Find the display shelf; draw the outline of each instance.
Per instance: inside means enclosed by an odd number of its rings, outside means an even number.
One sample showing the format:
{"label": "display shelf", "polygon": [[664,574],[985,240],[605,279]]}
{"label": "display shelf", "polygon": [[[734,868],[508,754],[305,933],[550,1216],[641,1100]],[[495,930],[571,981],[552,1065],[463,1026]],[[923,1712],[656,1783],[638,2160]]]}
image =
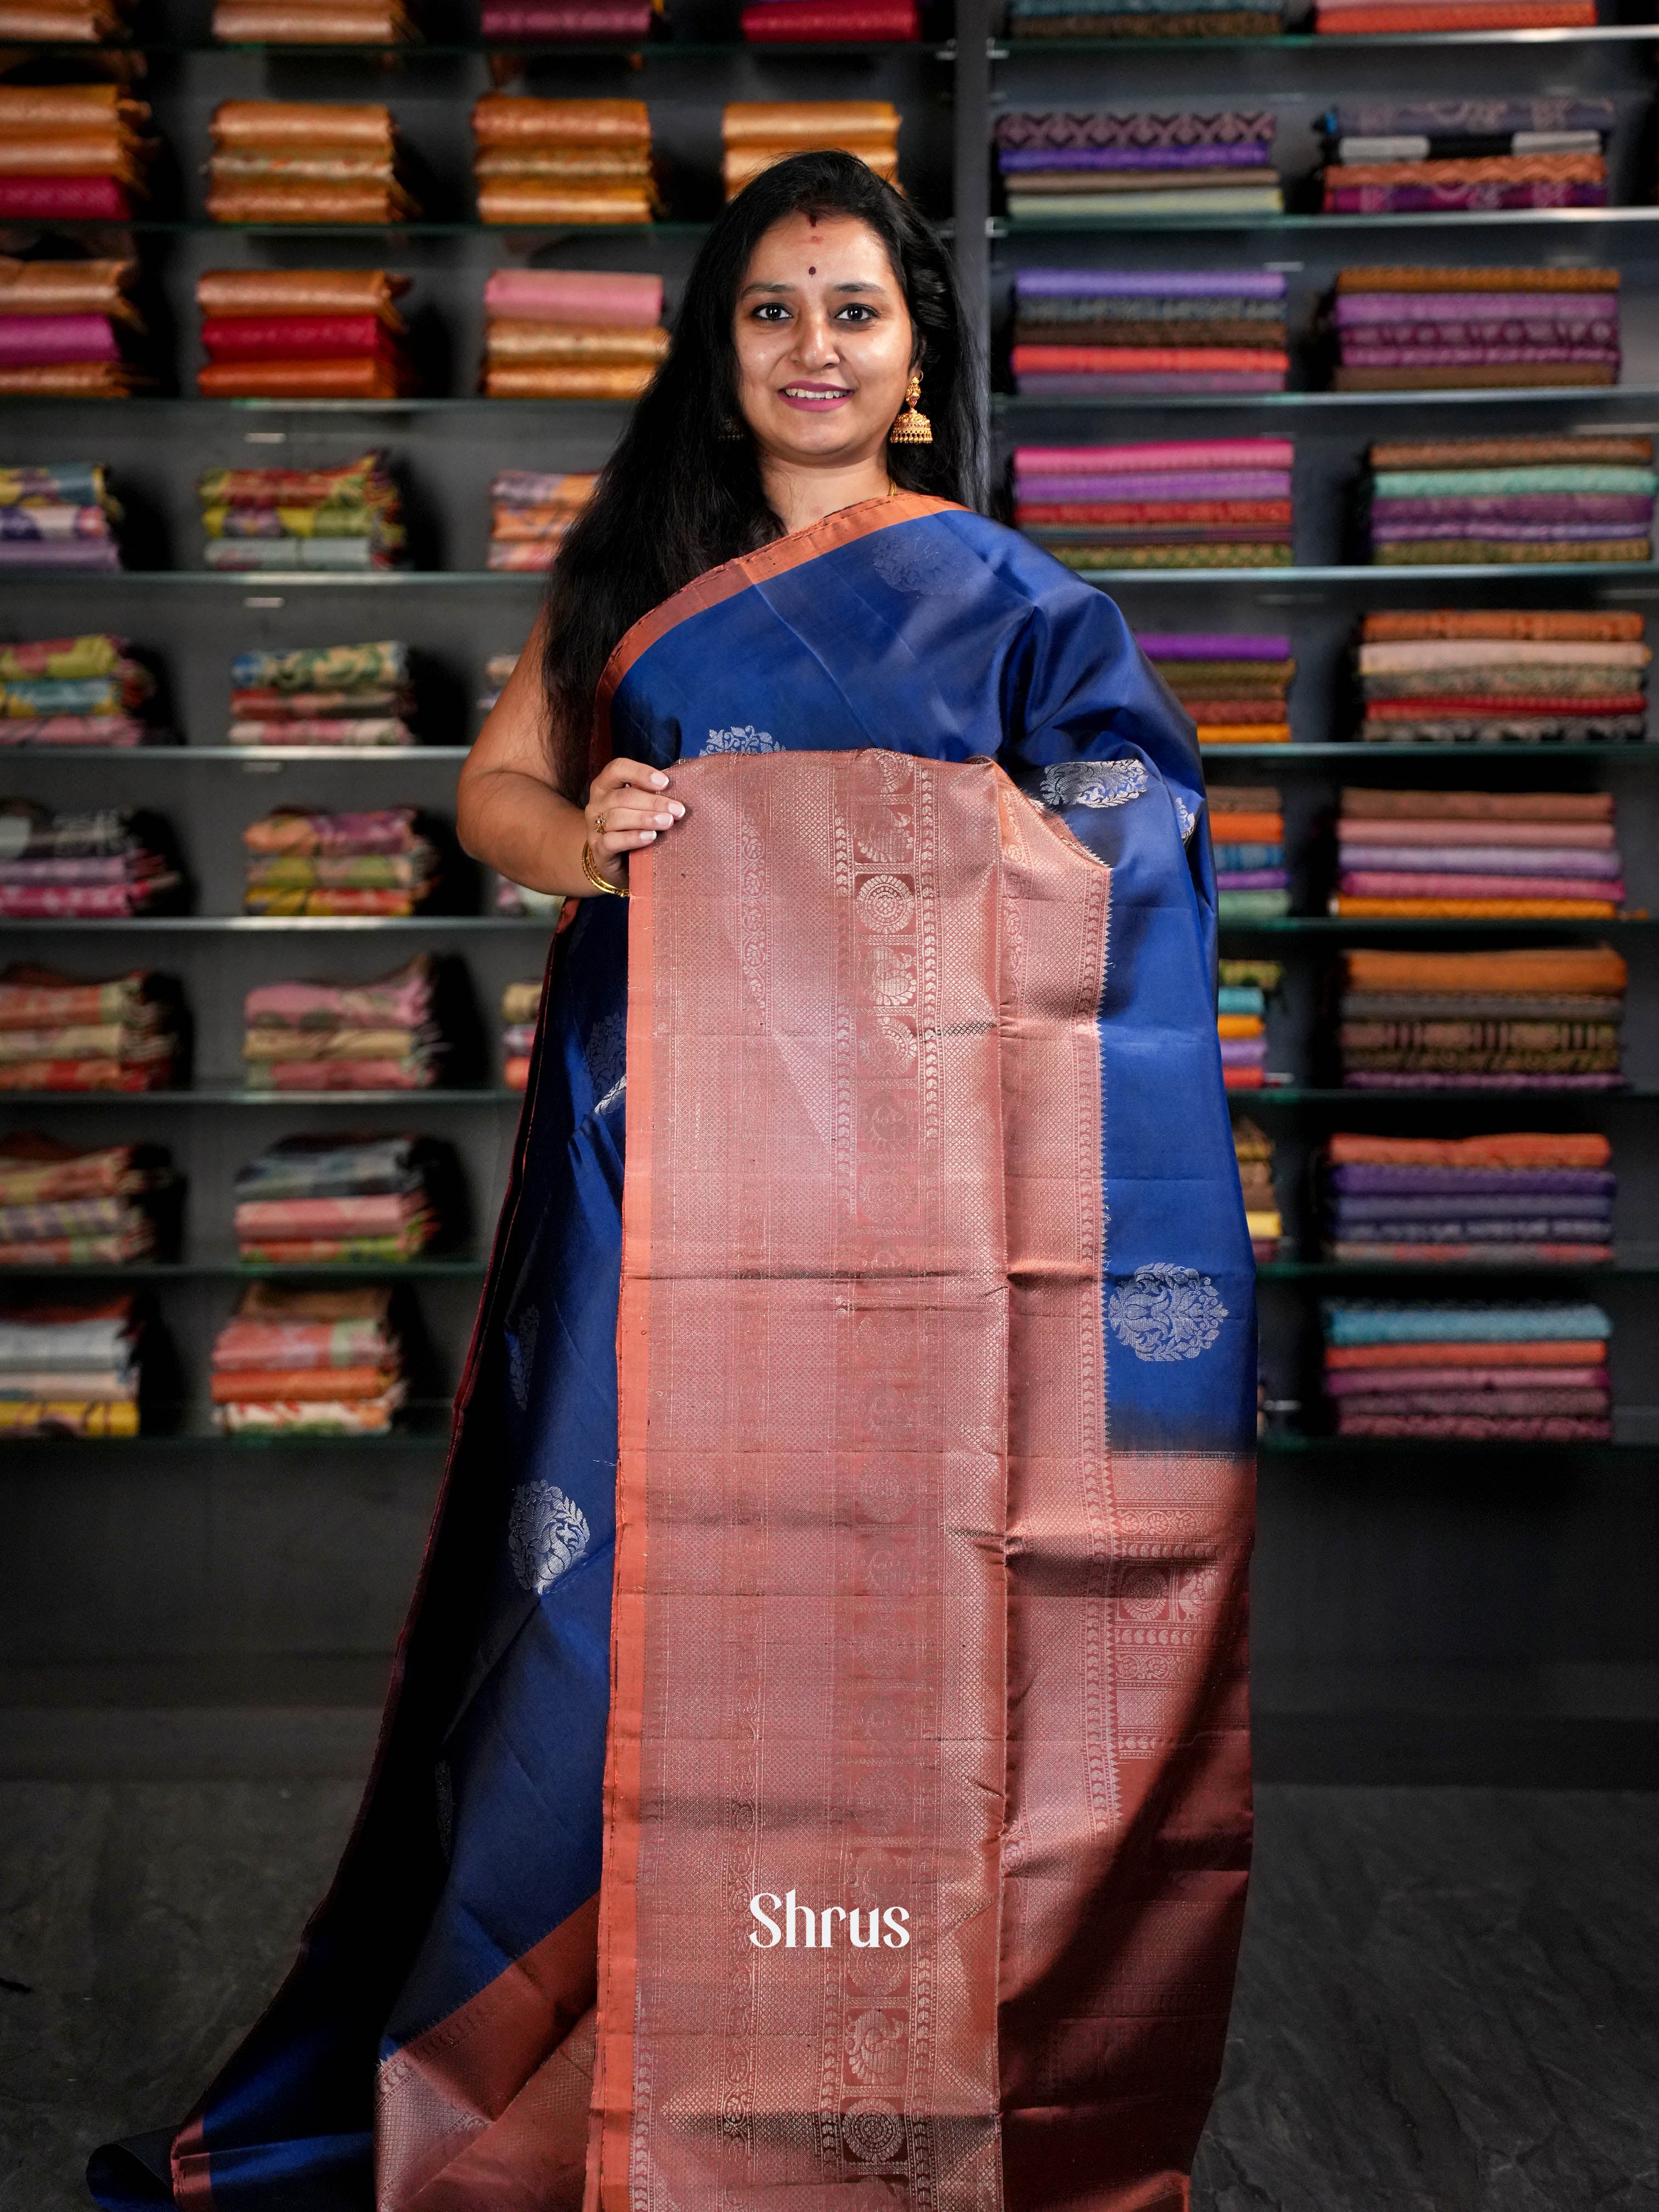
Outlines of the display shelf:
{"label": "display shelf", "polygon": [[988,216],[986,234],[991,240],[1094,234],[1109,237],[1142,232],[1156,235],[1171,233],[1249,232],[1273,234],[1298,234],[1314,230],[1354,233],[1476,231],[1491,228],[1650,228],[1659,224],[1659,206],[1577,209],[1474,210],[1435,213],[1328,214],[1321,212],[1272,214],[1135,216],[1054,215],[1041,217]]}
{"label": "display shelf", "polygon": [[1027,417],[1051,413],[1141,412],[1202,410],[1211,411],[1330,411],[1356,413],[1373,409],[1522,405],[1570,406],[1577,410],[1605,404],[1659,406],[1659,386],[1601,386],[1369,392],[1326,390],[1297,390],[1265,393],[1142,393],[1102,396],[1055,396],[994,392],[990,403],[993,417],[1015,424]]}
{"label": "display shelf", "polygon": [[551,917],[429,914],[408,917],[367,916],[141,916],[125,919],[8,919],[0,924],[0,933],[9,935],[68,934],[76,936],[264,934],[294,932],[313,934],[353,934],[428,935],[451,933],[496,934],[535,930],[550,935],[555,925]]}
{"label": "display shelf", "polygon": [[505,588],[545,592],[546,573],[415,569],[356,571],[300,570],[230,572],[189,568],[106,570],[72,572],[10,568],[0,572],[0,586],[52,586],[59,589],[180,588],[225,589],[255,593],[323,587],[362,590],[429,588]]}
{"label": "display shelf", "polygon": [[597,43],[526,43],[481,40],[429,43],[422,40],[332,42],[228,41],[211,39],[89,42],[7,40],[32,58],[101,56],[222,56],[315,63],[330,60],[447,60],[483,57],[552,63],[601,62],[630,65],[644,60],[726,61],[749,55],[847,61],[897,52],[947,62],[955,58],[954,41],[885,41],[874,47],[864,41],[696,41],[665,38]]}
{"label": "display shelf", "polygon": [[1607,766],[1647,766],[1659,760],[1659,741],[1650,739],[1626,743],[1508,744],[1453,745],[1401,743],[1388,744],[1354,740],[1255,744],[1201,744],[1199,750],[1207,763],[1233,759],[1245,761],[1375,763],[1443,763],[1469,769],[1496,761],[1544,765],[1564,760],[1594,761]]}
{"label": "display shelf", "polygon": [[1541,917],[1481,918],[1353,917],[1323,915],[1293,915],[1277,919],[1249,921],[1220,919],[1218,926],[1222,935],[1318,936],[1331,939],[1381,936],[1413,939],[1428,936],[1482,940],[1520,931],[1528,935],[1632,934],[1659,931],[1659,917],[1644,915],[1595,918]]}
{"label": "display shelf", "polygon": [[1159,587],[1240,586],[1258,591],[1320,589],[1343,585],[1357,592],[1390,592],[1408,585],[1502,581],[1511,587],[1535,579],[1547,583],[1574,580],[1613,584],[1638,578],[1659,580],[1659,563],[1536,563],[1425,564],[1409,567],[1352,563],[1328,566],[1200,569],[1073,569],[1081,580],[1119,589],[1133,586]]}
{"label": "display shelf", "polygon": [[1257,1264],[1258,1279],[1285,1281],[1357,1282],[1378,1278],[1427,1285],[1451,1279],[1463,1285],[1522,1276],[1552,1279],[1588,1278],[1640,1281],[1659,1280],[1659,1260],[1589,1263],[1369,1262],[1282,1259]]}
{"label": "display shelf", "polygon": [[993,62],[1050,54],[1109,61],[1129,52],[1138,56],[1226,51],[1261,51],[1285,55],[1321,53],[1334,60],[1350,52],[1481,47],[1515,48],[1650,44],[1659,40],[1659,23],[1596,27],[1418,33],[1371,33],[1362,35],[1291,33],[1139,41],[1118,38],[1021,38],[1007,35],[992,44]]}
{"label": "display shelf", "polygon": [[237,763],[251,768],[276,763],[378,763],[404,766],[413,761],[454,764],[468,757],[471,748],[464,745],[416,745],[410,747],[306,747],[196,745],[182,744],[104,747],[53,745],[0,745],[0,763],[11,760],[143,763],[150,766],[193,763]]}
{"label": "display shelf", "polygon": [[377,1262],[332,1262],[301,1266],[245,1261],[232,1251],[218,1255],[167,1261],[149,1261],[33,1267],[10,1264],[0,1268],[0,1280],[89,1280],[143,1283],[270,1279],[315,1282],[346,1281],[394,1284],[409,1280],[477,1279],[486,1272],[487,1259],[473,1253]]}
{"label": "display shelf", "polygon": [[0,1090],[0,1113],[13,1109],[100,1108],[124,1112],[131,1108],[216,1109],[226,1108],[285,1111],[326,1107],[357,1111],[366,1108],[395,1107],[410,1114],[432,1108],[521,1106],[524,1093],[502,1087],[409,1090],[255,1091],[228,1085],[208,1085],[198,1087],[131,1092],[106,1090],[66,1091]]}
{"label": "display shelf", "polygon": [[1427,1107],[1436,1109],[1465,1106],[1486,1113],[1520,1107],[1531,1115],[1546,1105],[1566,1105],[1600,1110],[1606,1106],[1631,1103],[1647,1106],[1659,1102],[1659,1086],[1634,1085],[1599,1091],[1570,1091],[1534,1088],[1493,1091],[1425,1088],[1382,1091],[1343,1087],[1268,1085],[1260,1089],[1229,1089],[1228,1102],[1254,1111],[1258,1106],[1367,1108]]}
{"label": "display shelf", "polygon": [[448,1402],[434,1401],[405,1405],[387,1433],[366,1435],[287,1432],[266,1435],[228,1435],[213,1427],[205,1408],[155,1407],[155,1424],[131,1437],[6,1436],[0,1443],[0,1469],[15,1465],[21,1452],[37,1449],[52,1454],[71,1450],[111,1453],[191,1450],[230,1453],[311,1450],[347,1454],[392,1450],[441,1451],[447,1445],[452,1413]]}

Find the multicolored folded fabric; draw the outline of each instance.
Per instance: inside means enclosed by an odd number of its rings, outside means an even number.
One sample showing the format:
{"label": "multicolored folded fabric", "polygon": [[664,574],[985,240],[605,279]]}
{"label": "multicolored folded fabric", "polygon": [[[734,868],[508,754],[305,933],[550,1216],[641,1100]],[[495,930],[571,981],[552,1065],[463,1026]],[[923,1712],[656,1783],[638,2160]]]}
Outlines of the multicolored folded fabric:
{"label": "multicolored folded fabric", "polygon": [[[1327,1256],[1355,1262],[1583,1266],[1611,1261],[1613,1255],[1612,1212],[1617,1189],[1607,1140],[1600,1134],[1515,1133],[1457,1139],[1382,1138],[1340,1133],[1326,1140],[1320,1168]],[[1408,1371],[1393,1370],[1389,1388],[1412,1388]],[[1415,1386],[1425,1389],[1455,1386],[1419,1376]]]}
{"label": "multicolored folded fabric", "polygon": [[1606,1361],[1612,1326],[1607,1313],[1591,1304],[1498,1304],[1327,1301],[1322,1303],[1327,1401],[1334,1431],[1343,1437],[1427,1441],[1595,1442],[1611,1436],[1611,1405]]}
{"label": "multicolored folded fabric", "polygon": [[[1405,213],[1607,205],[1608,201],[1606,141],[1615,118],[1612,100],[1548,98],[1536,100],[1343,103],[1321,119],[1324,139],[1323,207],[1328,213]],[[1380,27],[1370,18],[1390,12],[1387,0],[1320,0],[1317,21],[1342,15],[1350,30]],[[1442,0],[1410,0],[1404,14],[1434,18]],[[1443,22],[1401,24],[1402,28],[1482,27]],[[1517,0],[1523,8],[1547,6],[1547,0]],[[1581,0],[1565,0],[1568,13],[1581,7]],[[1449,0],[1453,9],[1465,10],[1465,0]]]}
{"label": "multicolored folded fabric", "polygon": [[1082,569],[1291,566],[1292,442],[1288,438],[1264,437],[1075,447],[1019,447],[1013,456],[1016,522],[1067,565]]}
{"label": "multicolored folded fabric", "polygon": [[441,963],[423,953],[377,981],[363,984],[284,982],[256,987],[244,999],[246,1082],[250,1089],[283,1091],[402,1091],[430,1088],[442,1081],[455,1047],[441,1005]]}
{"label": "multicolored folded fabric", "polygon": [[1328,906],[1336,915],[1433,919],[1600,919],[1615,916],[1625,896],[1622,862],[1616,845],[1611,793],[1389,792],[1387,811],[1374,809],[1369,788],[1342,791],[1338,824],[1338,881]]}
{"label": "multicolored folded fabric", "polygon": [[252,914],[410,915],[431,904],[444,886],[443,849],[412,806],[333,814],[284,807],[248,825],[242,834],[248,860],[243,909]]}
{"label": "multicolored folded fabric", "polygon": [[[1352,951],[1344,954],[1338,1041],[1344,1085],[1369,1090],[1607,1090],[1621,1086],[1620,1035],[1626,976],[1624,959],[1606,946],[1450,953]],[[1498,794],[1466,794],[1491,802]]]}
{"label": "multicolored folded fabric", "polygon": [[659,210],[653,171],[650,118],[644,101],[621,100],[547,99],[493,93],[479,99],[472,111],[478,213],[483,222],[507,225],[547,222],[611,225],[649,222]]}
{"label": "multicolored folded fabric", "polygon": [[234,471],[210,468],[198,479],[198,492],[205,537],[204,562],[211,568],[255,571],[309,569],[351,572],[403,566],[407,545],[399,495],[380,453],[371,453],[331,471]]}
{"label": "multicolored folded fabric", "polygon": [[1273,1261],[1278,1255],[1283,1235],[1283,1223],[1273,1180],[1273,1145],[1267,1133],[1246,1116],[1241,1115],[1233,1123],[1233,1139],[1254,1254],[1258,1264]]}
{"label": "multicolored folded fabric", "polygon": [[117,918],[149,912],[179,911],[185,902],[185,884],[170,830],[159,817],[144,812],[109,810],[90,813],[60,813],[22,799],[2,799],[0,803],[0,917],[84,919]]}
{"label": "multicolored folded fabric", "polygon": [[1218,964],[1217,1030],[1221,1046],[1224,1085],[1229,1091],[1265,1088],[1267,1057],[1266,1013],[1283,980],[1283,968],[1279,962],[1223,958]]}
{"label": "multicolored folded fabric", "polygon": [[1282,181],[1272,166],[1275,118],[1270,112],[1211,114],[1146,115],[1027,111],[1000,116],[994,137],[1009,215],[1016,220],[1109,216],[1114,220],[1170,214],[1282,213]]}
{"label": "multicolored folded fabric", "polygon": [[176,1247],[181,1184],[163,1147],[131,1143],[80,1151],[46,1134],[15,1131],[0,1139],[0,1266],[35,1267],[74,1265],[117,1265],[135,1260],[169,1256]]}
{"label": "multicolored folded fabric", "polygon": [[[889,182],[897,183],[899,112],[890,102],[875,100],[729,102],[722,111],[722,179],[727,201],[771,164],[794,153],[839,149],[854,154]],[[783,5],[800,4],[800,0],[781,0]]]}
{"label": "multicolored folded fabric", "polygon": [[[1279,918],[1290,913],[1290,878],[1285,864],[1284,815],[1281,793],[1274,787],[1211,786],[1209,808],[1219,921],[1256,921]],[[1224,1020],[1221,1034],[1224,1048],[1231,1035]]]}
{"label": "multicolored folded fabric", "polygon": [[453,1148],[425,1137],[405,1135],[343,1138],[331,1134],[283,1138],[236,1174],[234,1227],[241,1257],[264,1264],[312,1266],[407,1261],[453,1235],[459,1213],[459,1175]]}
{"label": "multicolored folded fabric", "polygon": [[1208,745],[1289,743],[1291,734],[1287,694],[1296,670],[1288,635],[1253,633],[1137,633],[1137,644],[1195,724],[1200,744]]}
{"label": "multicolored folded fabric", "polygon": [[1658,484],[1650,437],[1582,433],[1561,436],[1376,442],[1368,453],[1368,472],[1360,487],[1360,520],[1373,562],[1397,565],[1431,563],[1645,562],[1650,558],[1653,497]]}
{"label": "multicolored folded fabric", "polygon": [[119,550],[114,533],[123,512],[107,490],[102,465],[74,462],[0,468],[0,568],[107,571],[120,567]]}
{"label": "multicolored folded fabric", "polygon": [[502,1079],[507,1089],[520,1091],[526,1090],[536,1023],[538,1017],[543,987],[540,979],[507,985],[502,994],[500,1007],[501,1024]]}
{"label": "multicolored folded fabric", "polygon": [[229,742],[234,745],[406,748],[416,742],[410,725],[417,708],[410,649],[399,641],[379,641],[364,645],[295,648],[282,653],[254,651],[240,653],[232,664]]}
{"label": "multicolored folded fabric", "polygon": [[0,218],[13,221],[128,220],[147,196],[147,172],[158,144],[149,131],[151,110],[115,82],[0,86]]}
{"label": "multicolored folded fabric", "polygon": [[0,1305],[0,1435],[13,1440],[66,1437],[130,1437],[139,1433],[141,1368],[146,1322],[132,1297]]}
{"label": "multicolored folded fabric", "polygon": [[1644,618],[1636,612],[1431,610],[1373,614],[1364,618],[1354,656],[1353,688],[1364,708],[1357,734],[1365,741],[1446,744],[1635,741],[1645,737],[1647,672],[1652,655],[1644,639]]}
{"label": "multicolored folded fabric", "polygon": [[497,472],[491,483],[491,533],[486,566],[492,571],[540,573],[550,568],[562,538],[593,491],[598,475],[557,475],[530,471],[512,470]]}
{"label": "multicolored folded fabric", "polygon": [[[1619,271],[1613,270],[1431,269],[1411,272],[1419,282],[1402,286],[1397,268],[1344,270],[1322,312],[1322,334],[1334,358],[1334,383],[1338,389],[1376,391],[1560,386],[1616,384],[1620,375]],[[1547,281],[1558,273],[1567,281],[1555,285]]]}
{"label": "multicolored folded fabric", "polygon": [[390,109],[379,105],[234,100],[222,104],[212,113],[207,211],[213,219],[228,223],[380,224],[416,218],[421,210],[405,180],[404,158]]}
{"label": "multicolored folded fabric", "polygon": [[416,25],[398,0],[216,0],[212,21],[213,36],[223,43],[285,45],[400,45],[413,42],[420,37]]}
{"label": "multicolored folded fabric", "polygon": [[405,348],[406,328],[392,301],[409,289],[409,279],[375,269],[363,271],[246,270],[204,272],[196,285],[203,348],[209,359],[198,376],[198,389],[209,397],[394,398],[416,390],[415,371]]}
{"label": "multicolored folded fabric", "polygon": [[215,1343],[210,1386],[216,1425],[229,1434],[301,1432],[334,1435],[386,1433],[407,1395],[403,1345],[392,1317],[390,1291],[372,1285],[316,1290],[258,1281],[246,1286]]}
{"label": "multicolored folded fabric", "polygon": [[0,746],[130,747],[166,736],[155,719],[160,688],[153,668],[135,656],[126,640],[104,633],[77,637],[25,641],[0,646]]}
{"label": "multicolored folded fabric", "polygon": [[[1103,271],[1037,269],[1016,272],[1014,341],[1009,363],[1015,389],[1025,396],[1085,397],[1159,391],[1249,392],[1284,390],[1290,364],[1285,318],[1285,276],[1276,272]],[[1135,175],[1158,149],[1131,148],[1091,151],[1077,160],[1121,165]],[[1163,157],[1188,162],[1198,149],[1177,149]],[[1006,157],[1010,163],[1034,157],[1016,150]],[[1221,149],[1235,155],[1266,149]]]}
{"label": "multicolored folded fabric", "polygon": [[103,982],[86,982],[33,963],[13,963],[0,972],[0,1091],[143,1091],[167,1088],[182,1079],[184,1012],[180,989],[173,980],[141,970]]}
{"label": "multicolored folded fabric", "polygon": [[667,348],[668,333],[662,325],[662,284],[659,276],[589,271],[507,270],[493,272],[485,285],[485,356],[481,385],[487,396],[501,398],[632,399],[644,389]]}

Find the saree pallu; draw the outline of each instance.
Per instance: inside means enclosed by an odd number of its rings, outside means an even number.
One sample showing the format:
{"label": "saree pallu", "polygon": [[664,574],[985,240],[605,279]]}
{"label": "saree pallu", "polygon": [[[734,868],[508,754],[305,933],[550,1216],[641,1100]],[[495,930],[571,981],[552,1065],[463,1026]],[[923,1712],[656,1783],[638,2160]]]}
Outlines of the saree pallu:
{"label": "saree pallu", "polygon": [[633,902],[586,901],[554,951],[492,1273],[463,1387],[450,1472],[370,1792],[340,1875],[288,1986],[178,2137],[94,2160],[102,2203],[424,2212],[727,2206],[1177,2209],[1220,2058],[1248,1860],[1249,1786],[1243,1647],[1255,1389],[1250,1251],[1215,1042],[1213,895],[1194,743],[1110,605],[1009,532],[937,501],[901,496],[855,507],[699,579],[629,633],[601,684],[596,747],[669,767],[687,817],[635,873]]}

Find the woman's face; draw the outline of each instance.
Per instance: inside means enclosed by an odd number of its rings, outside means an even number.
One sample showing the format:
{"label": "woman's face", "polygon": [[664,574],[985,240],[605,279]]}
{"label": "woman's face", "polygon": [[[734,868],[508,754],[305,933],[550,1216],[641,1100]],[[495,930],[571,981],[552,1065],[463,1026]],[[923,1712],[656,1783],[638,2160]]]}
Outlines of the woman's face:
{"label": "woman's face", "polygon": [[741,412],[766,455],[806,466],[854,463],[878,453],[902,406],[912,367],[914,336],[910,316],[883,243],[873,229],[852,216],[796,214],[774,225],[760,240],[739,289],[733,324]]}

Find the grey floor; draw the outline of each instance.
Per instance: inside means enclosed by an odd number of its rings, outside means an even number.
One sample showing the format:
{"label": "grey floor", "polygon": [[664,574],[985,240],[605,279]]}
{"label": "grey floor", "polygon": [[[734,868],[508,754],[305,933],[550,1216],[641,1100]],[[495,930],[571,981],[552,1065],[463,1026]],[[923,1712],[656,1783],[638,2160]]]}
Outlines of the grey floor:
{"label": "grey floor", "polygon": [[[1194,2202],[1206,2212],[1650,2212],[1659,2206],[1659,1797],[1638,1795],[1279,1787],[1261,1791],[1257,1869],[1228,2068],[1200,2162]],[[350,1783],[0,1784],[0,2206],[3,2212],[64,2212],[84,2204],[78,2174],[89,2144],[177,2116],[281,1974],[300,1923],[330,1869],[356,1798]]]}

